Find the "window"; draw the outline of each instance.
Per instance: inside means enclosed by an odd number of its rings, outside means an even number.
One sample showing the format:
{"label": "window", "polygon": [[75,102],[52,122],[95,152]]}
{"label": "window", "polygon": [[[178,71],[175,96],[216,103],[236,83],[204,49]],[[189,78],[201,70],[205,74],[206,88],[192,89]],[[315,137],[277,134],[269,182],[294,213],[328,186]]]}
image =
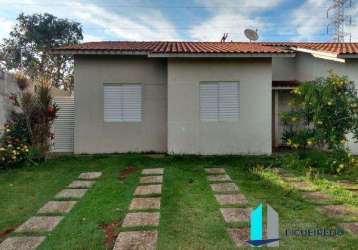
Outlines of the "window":
{"label": "window", "polygon": [[200,83],[200,117],[201,121],[209,122],[226,121],[238,121],[239,117],[240,104],[239,97],[240,90],[239,83],[235,82],[210,82],[208,83]]}
{"label": "window", "polygon": [[142,118],[142,84],[104,84],[104,122],[140,122]]}

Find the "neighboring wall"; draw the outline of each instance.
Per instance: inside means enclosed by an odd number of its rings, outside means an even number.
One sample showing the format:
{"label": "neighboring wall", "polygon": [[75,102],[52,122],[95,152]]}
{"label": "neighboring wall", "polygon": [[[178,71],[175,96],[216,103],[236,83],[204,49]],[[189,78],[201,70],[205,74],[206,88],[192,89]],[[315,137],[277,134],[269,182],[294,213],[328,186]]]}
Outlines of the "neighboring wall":
{"label": "neighboring wall", "polygon": [[18,91],[16,82],[13,75],[5,73],[6,72],[0,72],[0,129],[3,128],[4,124],[6,121],[8,112],[10,107],[9,97],[12,93],[16,93]]}
{"label": "neighboring wall", "polygon": [[[272,78],[271,59],[239,60],[218,60],[170,59],[168,63],[168,152],[179,154],[270,154],[272,150],[271,145],[271,86]],[[199,115],[199,85],[200,81],[240,81],[240,116],[238,122],[201,122]]]}
{"label": "neighboring wall", "polygon": [[[167,84],[167,73],[166,60],[159,60],[136,57],[94,56],[75,56],[75,129],[75,153],[104,153],[127,152],[143,152],[150,151],[165,152],[167,148]],[[104,122],[103,109],[104,102],[103,83],[139,83],[143,84],[143,111],[142,122],[134,123]]]}

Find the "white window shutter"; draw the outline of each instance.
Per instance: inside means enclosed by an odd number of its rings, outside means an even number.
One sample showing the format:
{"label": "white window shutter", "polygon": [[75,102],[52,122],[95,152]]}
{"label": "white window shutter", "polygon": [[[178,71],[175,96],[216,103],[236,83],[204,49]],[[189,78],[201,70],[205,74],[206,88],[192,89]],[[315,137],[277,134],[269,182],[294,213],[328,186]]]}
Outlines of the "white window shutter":
{"label": "white window shutter", "polygon": [[240,103],[239,98],[239,83],[225,82],[219,84],[219,120],[222,121],[237,121],[239,118]]}
{"label": "white window shutter", "polygon": [[142,85],[138,84],[104,84],[104,122],[140,122],[142,118]]}
{"label": "white window shutter", "polygon": [[218,121],[218,84],[216,83],[201,83],[200,86],[199,94],[200,98],[200,120],[208,122],[213,121]]}
{"label": "white window shutter", "polygon": [[120,85],[104,85],[104,121],[107,122],[119,122],[123,121],[122,106],[122,86]]}
{"label": "white window shutter", "polygon": [[123,97],[123,119],[124,121],[133,122],[139,122],[141,121],[142,113],[142,86],[138,84],[132,84],[130,85],[123,85],[123,93],[122,91]]}

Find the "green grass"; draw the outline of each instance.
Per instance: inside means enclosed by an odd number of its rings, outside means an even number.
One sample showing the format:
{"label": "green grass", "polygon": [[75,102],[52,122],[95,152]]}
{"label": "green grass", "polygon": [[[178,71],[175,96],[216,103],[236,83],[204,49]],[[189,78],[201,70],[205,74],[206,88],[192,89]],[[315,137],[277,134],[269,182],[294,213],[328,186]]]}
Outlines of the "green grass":
{"label": "green grass", "polygon": [[[135,188],[138,184],[141,168],[164,167],[165,171],[159,232],[158,249],[164,250],[177,249],[236,249],[225,230],[229,227],[224,222],[206,177],[204,167],[224,166],[228,173],[240,188],[242,193],[248,198],[250,207],[255,207],[261,202],[267,202],[280,214],[280,225],[282,236],[285,228],[335,227],[340,220],[330,219],[315,211],[315,206],[303,200],[298,192],[294,191],[276,175],[271,171],[251,168],[259,163],[265,165],[274,164],[274,158],[264,157],[167,157],[161,159],[153,159],[143,155],[130,154],[122,155],[63,157],[49,161],[36,167],[26,167],[0,172],[0,232],[19,225],[29,218],[58,192],[74,180],[83,171],[102,171],[103,175],[90,190],[47,238],[39,249],[105,249],[105,234],[101,226],[121,221],[126,214]],[[354,249],[358,244],[358,239],[347,234],[338,238],[281,238],[281,249]],[[129,166],[134,166],[139,170],[122,180],[118,179],[120,172]],[[247,224],[231,225],[232,226],[248,226]],[[341,199],[342,203],[350,201]]]}

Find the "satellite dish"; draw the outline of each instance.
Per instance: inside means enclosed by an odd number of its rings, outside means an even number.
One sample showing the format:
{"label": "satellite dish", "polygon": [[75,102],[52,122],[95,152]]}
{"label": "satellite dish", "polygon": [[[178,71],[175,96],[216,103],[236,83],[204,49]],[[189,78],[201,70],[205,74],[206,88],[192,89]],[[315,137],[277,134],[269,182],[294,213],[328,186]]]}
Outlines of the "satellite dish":
{"label": "satellite dish", "polygon": [[260,38],[259,37],[257,30],[249,29],[245,29],[244,32],[245,36],[251,41],[249,42],[256,41]]}

